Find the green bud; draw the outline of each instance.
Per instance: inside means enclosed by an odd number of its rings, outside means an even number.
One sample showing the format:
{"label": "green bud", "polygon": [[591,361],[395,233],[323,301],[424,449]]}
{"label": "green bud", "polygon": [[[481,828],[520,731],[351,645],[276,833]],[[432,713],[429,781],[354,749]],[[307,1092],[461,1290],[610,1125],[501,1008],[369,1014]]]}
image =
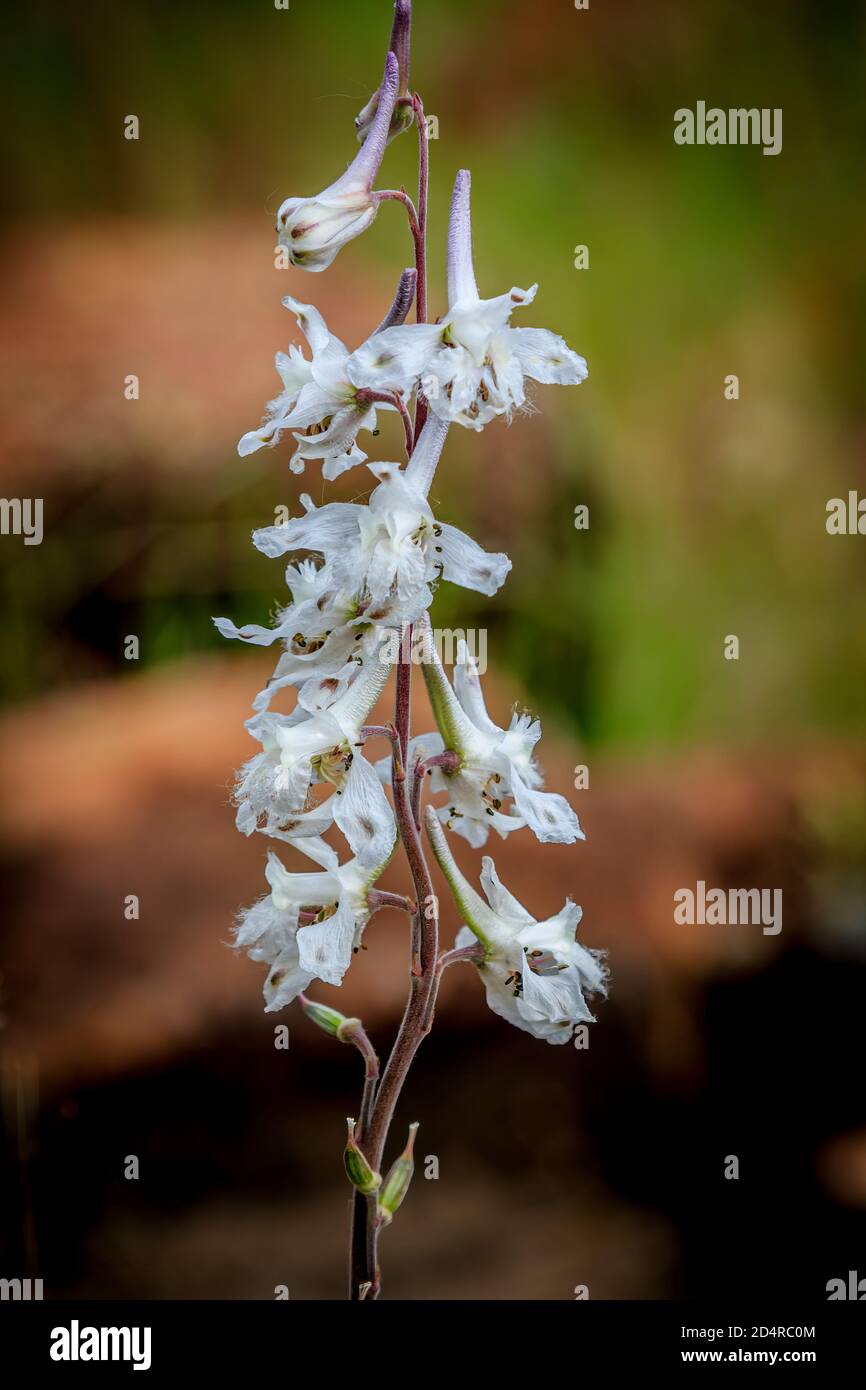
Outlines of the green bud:
{"label": "green bud", "polygon": [[417,1122],[410,1126],[408,1140],[404,1151],[392,1166],[383,1184],[380,1197],[380,1208],[382,1225],[388,1225],[406,1196],[414,1171],[414,1160],[413,1153],[415,1136],[419,1126]]}
{"label": "green bud", "polygon": [[348,1133],[346,1147],[344,1153],[344,1166],[350,1181],[359,1192],[366,1195],[377,1191],[381,1183],[381,1176],[373,1171],[363,1153],[355,1141],[355,1119],[347,1118]]}
{"label": "green bud", "polygon": [[349,1019],[340,1012],[325,1005],[317,1003],[309,999],[304,995],[300,995],[299,1000],[304,1014],[319,1027],[324,1031],[333,1036],[340,1037],[341,1030],[348,1024],[357,1024],[359,1020]]}

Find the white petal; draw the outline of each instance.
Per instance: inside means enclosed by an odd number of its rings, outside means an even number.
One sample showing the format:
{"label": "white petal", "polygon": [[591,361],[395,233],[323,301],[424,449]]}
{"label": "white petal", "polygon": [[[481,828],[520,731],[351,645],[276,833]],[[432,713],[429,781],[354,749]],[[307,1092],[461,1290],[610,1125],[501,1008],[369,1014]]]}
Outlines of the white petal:
{"label": "white petal", "polygon": [[437,563],[441,562],[443,575],[446,580],[491,596],[499,590],[511,568],[511,561],[506,554],[485,552],[475,541],[455,527],[447,524],[441,524],[441,534],[436,541],[436,551],[431,551],[431,556]]}
{"label": "white petal", "polygon": [[585,837],[580,827],[577,815],[564,797],[556,793],[531,790],[512,765],[510,780],[510,788],[518,811],[538,839],[544,843],[571,843]]}
{"label": "white petal", "polygon": [[261,448],[273,443],[273,426],[264,426],[249,432],[242,436],[237,445],[237,452],[242,457],[247,456]]}
{"label": "white petal", "polygon": [[373,335],[350,356],[346,365],[347,375],[356,387],[384,390],[406,388],[417,378],[424,375],[433,353],[442,340],[442,326],[429,324],[413,324],[393,327]]}
{"label": "white petal", "polygon": [[478,970],[485,988],[487,1002],[492,1012],[523,1031],[533,1032],[532,1028],[522,1016],[518,1008],[517,982],[511,977],[512,973],[507,966],[495,961],[488,961]]}
{"label": "white petal", "polygon": [[505,888],[498,876],[494,861],[488,856],[483,857],[480,878],[481,885],[492,910],[501,920],[504,927],[514,936],[525,926],[534,924],[535,920],[523,905]]}
{"label": "white petal", "polygon": [[337,852],[318,835],[306,836],[299,838],[290,834],[283,837],[301,852],[323,867],[329,875],[336,874],[339,867]]}
{"label": "white petal", "polygon": [[334,811],[334,820],[345,836],[361,867],[373,870],[380,869],[390,857],[396,838],[396,826],[393,812],[375,771],[358,750],[340,793],[336,795],[337,804]]}
{"label": "white petal", "polygon": [[297,943],[294,938],[283,952],[275,959],[267,975],[263,989],[266,1012],[275,1012],[293,1001],[297,995],[308,987],[313,977],[309,971],[303,969],[300,963]]}
{"label": "white petal", "polygon": [[325,983],[339,985],[351,962],[357,927],[355,915],[350,903],[344,900],[333,915],[319,923],[299,928],[297,935],[300,966]]}
{"label": "white petal", "polygon": [[227,638],[236,639],[255,645],[269,646],[281,635],[278,630],[253,624],[246,625],[242,628],[238,628],[230,620],[220,617],[214,617],[212,621],[221,635]]}
{"label": "white petal", "polygon": [[537,1027],[543,1027],[546,1021],[551,1032],[538,1032],[537,1036],[546,1036],[549,1041],[559,1040],[560,1033],[564,1033],[566,1039],[570,1038],[575,1022],[592,1022],[594,1018],[582,994],[580,974],[575,967],[569,967],[557,973],[548,975],[537,975],[530,969],[524,968],[522,972],[522,990],[518,1006],[520,1014]]}
{"label": "white petal", "polygon": [[487,711],[477,667],[465,641],[461,638],[458,643],[457,660],[454,671],[454,690],[465,712],[476,726],[493,737],[500,738],[505,732],[491,720]]}
{"label": "white petal", "polygon": [[314,357],[311,368],[312,378],[323,393],[338,405],[351,404],[354,394],[353,387],[346,374],[348,354],[344,346],[338,339],[331,337],[325,349]]}
{"label": "white petal", "polygon": [[359,504],[345,503],[330,503],[320,508],[313,507],[303,516],[291,519],[286,523],[259,529],[253,533],[253,544],[263,553],[273,558],[294,550],[318,550],[325,554],[345,546],[357,533],[359,514],[364,510]]}
{"label": "white petal", "polygon": [[542,383],[563,384],[578,384],[588,377],[588,367],[585,359],[570,349],[563,338],[547,330],[531,328],[511,329],[508,336],[511,347],[518,359],[525,374]]}
{"label": "white petal", "polygon": [[566,964],[570,961],[575,944],[575,934],[583,915],[581,907],[568,899],[560,912],[553,917],[541,922],[533,922],[519,934],[519,944],[527,951],[540,950],[554,957],[562,964]]}
{"label": "white petal", "polygon": [[325,349],[331,336],[324,319],[320,312],[314,306],[305,304],[287,295],[282,299],[282,304],[290,310],[295,316],[299,326],[307,339],[314,354],[320,353]]}
{"label": "white petal", "polygon": [[323,906],[334,900],[336,881],[330,873],[297,873],[288,871],[275,853],[269,852],[265,872],[266,878],[271,887],[271,894],[275,907],[296,917],[298,909],[305,904]]}
{"label": "white petal", "polygon": [[328,480],[333,480],[349,467],[364,461],[367,455],[354,444],[360,428],[373,428],[375,421],[375,411],[371,408],[363,411],[354,405],[343,407],[334,415],[327,429],[316,435],[294,434],[297,445],[295,458],[327,460],[324,473]]}
{"label": "white petal", "polygon": [[256,958],[263,959],[270,947],[271,957],[284,947],[289,936],[286,927],[284,915],[275,908],[272,897],[268,894],[240,913],[233,935],[233,944],[236,948],[250,951],[256,948]]}
{"label": "white petal", "polygon": [[514,287],[506,294],[485,300],[469,301],[453,301],[445,320],[453,339],[467,348],[478,366],[482,365],[486,352],[486,345],[492,335],[508,325],[511,314],[516,307],[529,304],[534,300],[538,286],[534,285],[527,290]]}
{"label": "white petal", "polygon": [[295,346],[287,353],[278,350],[275,356],[275,366],[283,386],[282,395],[288,400],[296,402],[303,389],[311,379],[311,364]]}

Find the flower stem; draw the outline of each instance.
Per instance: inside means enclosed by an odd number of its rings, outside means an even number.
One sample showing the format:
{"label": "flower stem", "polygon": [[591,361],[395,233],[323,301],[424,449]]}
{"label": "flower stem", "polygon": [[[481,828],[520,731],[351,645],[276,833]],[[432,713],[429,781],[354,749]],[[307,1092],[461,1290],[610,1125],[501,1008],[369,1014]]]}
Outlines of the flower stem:
{"label": "flower stem", "polygon": [[[419,141],[418,231],[415,245],[417,278],[416,285],[416,316],[419,323],[427,322],[428,313],[427,300],[426,243],[429,170],[429,144],[425,113],[420,96],[415,92],[412,101]],[[415,438],[419,435],[427,416],[427,400],[419,390],[416,400],[414,424]]]}
{"label": "flower stem", "polygon": [[422,323],[427,321],[426,231],[428,195],[429,163],[429,152],[428,135],[423,105],[420,95],[414,93],[412,102],[419,139],[419,168],[418,211],[417,216],[419,237],[416,242],[416,259],[417,279],[416,292],[417,322]]}
{"label": "flower stem", "polygon": [[399,392],[378,391],[368,388],[361,388],[356,391],[356,399],[359,403],[387,403],[395,406],[400,413],[404,429],[405,443],[407,458],[411,457],[414,447],[414,433],[413,424],[405,405]]}
{"label": "flower stem", "polygon": [[417,909],[412,899],[404,895],[377,889],[371,889],[368,893],[368,904],[372,911],[388,907],[409,913],[411,915],[415,913]]}
{"label": "flower stem", "polygon": [[405,189],[399,189],[377,190],[373,196],[377,203],[382,201],[391,200],[400,202],[405,206],[408,215],[410,228],[416,253],[416,267],[418,262],[418,257],[420,234],[419,218],[412,200],[405,191]]}
{"label": "flower stem", "polygon": [[[423,778],[416,767],[410,783],[406,776],[410,735],[412,626],[407,627],[397,662],[394,731],[378,726],[375,733],[387,732],[393,741],[392,787],[397,828],[412,876],[415,897],[412,930],[408,998],[400,1027],[376,1093],[369,1119],[363,1123],[361,1147],[374,1172],[380,1172],[389,1130],[399,1096],[418,1048],[431,1027],[436,996],[442,972],[439,955],[438,906],[420,835],[420,799]],[[381,1286],[378,1256],[379,1215],[377,1198],[355,1193],[352,1216],[350,1296],[353,1301],[377,1299]],[[418,212],[404,190],[381,193],[379,197],[396,199],[406,205],[415,249],[416,271],[416,321],[427,322],[426,238],[429,157],[426,122],[421,98],[414,93],[412,101],[419,138]],[[428,411],[425,398],[418,394],[412,436],[404,418],[408,456],[412,454]]]}

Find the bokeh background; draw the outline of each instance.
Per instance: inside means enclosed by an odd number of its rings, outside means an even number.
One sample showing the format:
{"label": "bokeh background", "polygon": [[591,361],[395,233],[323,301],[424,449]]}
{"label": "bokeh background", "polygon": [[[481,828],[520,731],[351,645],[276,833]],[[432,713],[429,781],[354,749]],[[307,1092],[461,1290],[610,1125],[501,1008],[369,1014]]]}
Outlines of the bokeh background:
{"label": "bokeh background", "polygon": [[[826,1280],[866,1266],[866,1108],[862,1087],[866,954],[865,539],[826,534],[826,501],[866,487],[864,394],[863,9],[854,3],[606,0],[581,13],[567,0],[417,0],[413,78],[439,128],[431,149],[431,302],[444,310],[444,232],[454,172],[472,167],[476,253],[482,294],[541,282],[522,324],[554,327],[591,362],[580,390],[537,389],[534,414],[451,439],[436,484],[438,511],[515,561],[495,601],[443,586],[433,607],[436,626],[487,629],[491,708],[503,719],[517,698],[546,716],[542,757],[550,786],[569,792],[577,763],[589,767],[590,790],[573,792],[588,839],[573,849],[515,837],[496,856],[514,891],[543,917],[571,893],[585,906],[584,941],[609,950],[614,986],[585,1052],[545,1046],[489,1015],[474,971],[451,970],[397,1120],[420,1120],[419,1153],[439,1158],[439,1180],[420,1177],[383,1245],[387,1294],[412,1298],[566,1298],[675,1298],[731,1293],[824,1298]],[[353,153],[352,119],[378,81],[390,20],[388,0],[142,2],[19,9],[11,23],[4,91],[0,461],[4,495],[45,498],[44,544],[0,537],[2,927],[0,1069],[3,1139],[2,1274],[44,1277],[47,1296],[270,1298],[281,1283],[298,1299],[342,1297],[349,1202],[340,1163],[344,1115],[357,1112],[358,1061],[289,1010],[290,1050],[274,1049],[274,1018],[261,1014],[260,970],[226,949],[234,912],[259,894],[265,844],[237,836],[228,802],[233,769],[254,750],[241,723],[271,664],[253,649],[226,650],[209,618],[264,621],[280,599],[281,569],[252,550],[248,533],[307,487],[322,500],[318,465],[301,481],[288,473],[285,448],[238,460],[234,446],[278,388],[272,355],[295,337],[282,294],[316,301],[335,332],[354,345],[379,321],[411,248],[400,209],[390,204],[324,276],[274,268],[272,223],[280,200],[328,184]],[[400,1018],[407,948],[402,920],[381,913],[343,989],[319,994],[364,1017],[383,1052]],[[672,113],[696,104],[784,108],[784,151],[675,146]],[[674,926],[673,892],[700,879],[713,886],[783,888],[785,928]],[[390,146],[381,183],[414,185],[416,148],[411,135]],[[377,456],[399,458],[399,431],[384,417]],[[328,490],[336,498],[364,494],[361,470]],[[740,661],[722,659],[727,634],[740,636]],[[590,530],[574,531],[575,505],[590,506]],[[124,660],[126,635],[140,637],[140,660]],[[740,376],[740,400],[724,399],[727,374]],[[140,140],[124,139],[126,115],[140,117]],[[124,1180],[125,1156],[140,1158],[139,1181]],[[139,401],[123,398],[128,373],[141,380]],[[141,897],[140,920],[123,917],[130,893]],[[578,244],[589,246],[590,269],[573,268]],[[739,1181],[723,1178],[730,1154],[740,1157]]]}

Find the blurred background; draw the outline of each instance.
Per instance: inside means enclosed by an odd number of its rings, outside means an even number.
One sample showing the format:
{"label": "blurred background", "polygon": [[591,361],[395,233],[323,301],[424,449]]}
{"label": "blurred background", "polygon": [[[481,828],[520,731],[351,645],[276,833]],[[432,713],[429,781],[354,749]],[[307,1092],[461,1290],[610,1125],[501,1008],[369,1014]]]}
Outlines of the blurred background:
{"label": "blurred background", "polygon": [[[590,379],[577,391],[537,387],[534,414],[451,437],[436,483],[436,512],[511,555],[515,568],[496,600],[441,586],[433,624],[487,630],[491,712],[505,720],[515,698],[544,715],[547,785],[572,795],[589,838],[578,847],[540,846],[525,832],[491,848],[513,891],[542,918],[571,894],[584,905],[583,941],[609,950],[613,984],[586,1051],[545,1046],[489,1014],[473,970],[451,970],[397,1119],[421,1121],[418,1153],[438,1157],[438,1180],[421,1175],[382,1247],[386,1296],[413,1298],[566,1298],[690,1298],[730,1292],[823,1299],[827,1280],[866,1267],[866,1104],[862,1090],[866,879],[866,748],[863,731],[866,540],[826,534],[827,500],[866,490],[863,13],[856,3],[606,0],[581,13],[567,0],[416,0],[413,81],[439,126],[431,145],[430,290],[434,314],[444,311],[444,238],[451,183],[459,166],[472,168],[477,272],[482,295],[541,282],[520,323],[554,328],[590,361]],[[4,84],[0,459],[3,496],[44,498],[44,543],[0,536],[0,740],[2,1275],[43,1277],[47,1296],[271,1298],[280,1283],[297,1299],[343,1297],[349,1192],[340,1166],[344,1115],[358,1113],[359,1064],[291,1009],[277,1018],[261,1013],[261,970],[226,949],[235,912],[261,893],[265,842],[237,835],[228,801],[234,768],[255,750],[241,724],[272,660],[220,641],[210,615],[264,623],[282,597],[282,568],[253,551],[248,534],[306,488],[323,500],[319,465],[294,478],[285,447],[238,460],[234,446],[279,388],[272,356],[296,337],[282,294],[315,302],[352,347],[379,321],[412,250],[401,209],[391,204],[324,276],[273,268],[273,215],[284,197],[325,187],[354,153],[352,119],[378,81],[391,19],[388,0],[292,0],[289,10],[222,0],[94,4],[17,11]],[[403,1008],[407,946],[402,919],[380,913],[343,988],[317,994],[362,1017],[384,1054]],[[696,104],[783,108],[783,152],[675,145],[672,113]],[[673,892],[696,884],[783,889],[784,930],[674,925]],[[414,186],[417,145],[410,134],[389,147],[379,186]],[[400,458],[398,428],[383,416],[371,457]],[[369,483],[356,469],[326,495],[360,497]],[[290,1024],[289,1051],[274,1049],[274,1023]],[[727,635],[740,637],[739,661],[722,658]],[[576,765],[589,768],[589,790],[572,790]],[[140,400],[124,399],[127,375],[140,377]],[[127,115],[139,116],[140,139],[123,138]],[[124,659],[126,636],[139,636],[140,659]],[[577,505],[589,506],[589,530],[574,529]],[[415,729],[430,726],[417,690]]]}

